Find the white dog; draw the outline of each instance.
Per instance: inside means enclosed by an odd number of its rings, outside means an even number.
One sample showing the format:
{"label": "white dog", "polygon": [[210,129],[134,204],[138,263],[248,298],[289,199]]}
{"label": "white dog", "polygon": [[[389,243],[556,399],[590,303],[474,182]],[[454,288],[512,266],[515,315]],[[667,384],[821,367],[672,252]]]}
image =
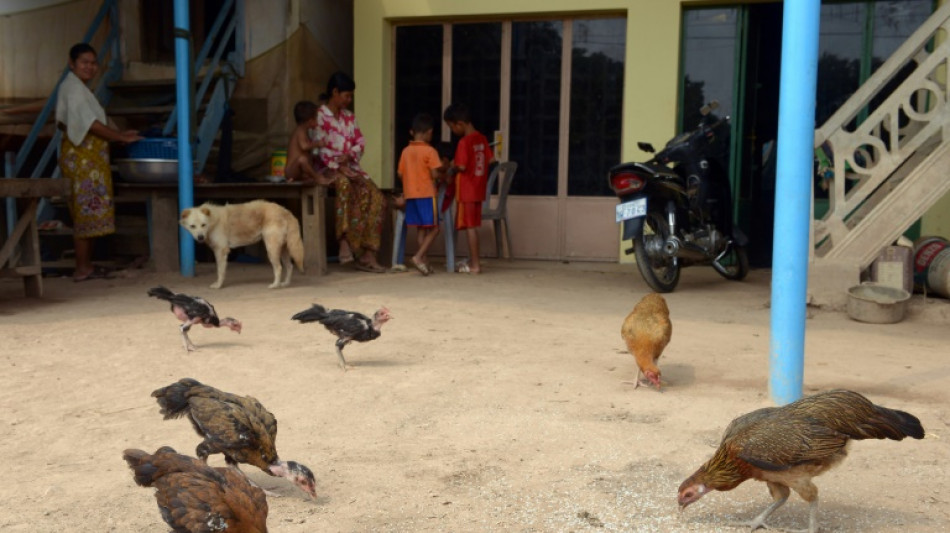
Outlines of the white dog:
{"label": "white dog", "polygon": [[[262,200],[256,200],[240,204],[227,204],[223,206],[206,203],[198,207],[182,210],[180,224],[200,243],[206,243],[214,252],[217,268],[217,281],[209,286],[214,289],[220,288],[224,282],[228,254],[232,248],[253,244],[263,240],[274,272],[274,281],[268,288],[289,286],[293,269],[291,259],[300,271],[304,272],[303,263],[304,251],[299,222],[289,210],[275,203]],[[286,271],[285,278],[281,281],[281,271]]]}

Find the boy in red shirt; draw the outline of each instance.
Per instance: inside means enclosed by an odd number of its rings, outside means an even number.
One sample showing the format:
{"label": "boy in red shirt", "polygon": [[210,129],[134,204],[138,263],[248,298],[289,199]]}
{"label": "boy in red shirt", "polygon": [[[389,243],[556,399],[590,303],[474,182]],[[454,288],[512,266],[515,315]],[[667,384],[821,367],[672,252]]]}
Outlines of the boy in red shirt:
{"label": "boy in red shirt", "polygon": [[405,203],[405,220],[407,225],[417,227],[417,237],[419,248],[410,261],[417,270],[425,276],[433,272],[428,263],[427,251],[439,233],[437,197],[435,182],[439,177],[442,164],[438,153],[429,143],[432,137],[434,121],[430,114],[423,113],[415,116],[410,131],[413,140],[402,151],[398,165],[397,173],[403,184]]}
{"label": "boy in red shirt", "polygon": [[480,273],[478,230],[481,226],[482,204],[485,199],[489,164],[493,161],[493,155],[487,139],[475,129],[471,122],[469,110],[464,104],[454,103],[444,110],[443,118],[454,135],[462,137],[457,144],[453,168],[457,171],[455,192],[457,208],[455,228],[459,230],[465,229],[469,247],[469,263],[460,265],[459,271],[476,274]]}

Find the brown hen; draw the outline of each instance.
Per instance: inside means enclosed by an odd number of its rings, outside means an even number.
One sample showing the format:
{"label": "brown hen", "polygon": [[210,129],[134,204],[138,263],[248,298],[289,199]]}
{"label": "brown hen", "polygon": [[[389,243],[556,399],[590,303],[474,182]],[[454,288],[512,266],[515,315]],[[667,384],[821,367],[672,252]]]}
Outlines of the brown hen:
{"label": "brown hen", "polygon": [[277,420],[255,397],[241,396],[221,391],[190,378],[185,378],[166,387],[156,390],[151,395],[157,399],[165,419],[187,416],[196,431],[205,440],[196,447],[197,456],[206,462],[209,455],[222,452],[227,463],[237,468],[238,463],[248,464],[259,468],[270,475],[285,477],[313,498],[315,494],[315,479],[309,468],[294,461],[280,462],[276,448]]}
{"label": "brown hen", "polygon": [[754,530],[761,527],[767,528],[766,519],[786,501],[792,489],[810,504],[808,532],[817,533],[818,488],[810,480],[834,466],[846,457],[849,440],[878,439],[902,440],[906,437],[922,439],[925,431],[916,417],[908,413],[875,405],[859,393],[846,390],[834,390],[813,395],[784,406],[763,408],[738,417],[729,424],[715,455],[679,486],[678,502],[682,509],[712,490],[729,491],[749,478],[766,482],[774,502],[747,524]]}
{"label": "brown hen", "polygon": [[164,521],[176,532],[203,533],[222,531],[233,533],[267,533],[266,520],[269,509],[263,491],[249,483],[246,477],[234,468],[211,468],[202,461],[176,453],[174,449],[166,446],[161,448],[151,455],[144,451],[135,449],[124,450],[123,457],[133,471],[135,481],[139,486],[156,488],[155,496]]}
{"label": "brown hen", "polygon": [[621,330],[621,335],[626,344],[628,349],[635,359],[638,367],[637,381],[624,383],[633,383],[635,388],[641,384],[640,375],[645,376],[644,384],[652,383],[659,391],[661,384],[660,378],[661,374],[656,362],[671,339],[672,327],[669,317],[669,310],[665,300],[659,293],[649,293],[641,299],[624,321]]}

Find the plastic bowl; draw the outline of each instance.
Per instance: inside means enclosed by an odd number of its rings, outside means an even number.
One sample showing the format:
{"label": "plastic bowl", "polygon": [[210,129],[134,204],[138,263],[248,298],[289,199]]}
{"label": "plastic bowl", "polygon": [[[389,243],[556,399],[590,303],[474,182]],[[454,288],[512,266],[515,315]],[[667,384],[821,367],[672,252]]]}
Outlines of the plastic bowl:
{"label": "plastic bowl", "polygon": [[863,283],[848,289],[848,296],[847,313],[850,318],[857,321],[869,323],[884,324],[900,322],[906,316],[907,303],[911,296],[907,291],[898,288],[871,283]]}

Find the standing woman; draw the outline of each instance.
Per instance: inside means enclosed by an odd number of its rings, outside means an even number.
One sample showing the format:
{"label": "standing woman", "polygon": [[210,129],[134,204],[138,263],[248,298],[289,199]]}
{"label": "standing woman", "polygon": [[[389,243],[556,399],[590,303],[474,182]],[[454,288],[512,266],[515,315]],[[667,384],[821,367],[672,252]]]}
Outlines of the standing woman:
{"label": "standing woman", "polygon": [[329,79],[326,93],[320,96],[326,103],[320,107],[318,114],[317,141],[322,141],[323,145],[319,152],[320,164],[325,167],[336,188],[336,236],[339,243],[339,256],[341,264],[354,262],[354,254],[361,253],[355,264],[356,268],[363,271],[381,273],[386,271],[377,261],[376,255],[379,250],[385,201],[380,190],[359,164],[365,145],[365,140],[356,122],[355,115],[347,108],[352,104],[355,82],[343,72],[336,72]]}
{"label": "standing woman", "polygon": [[112,181],[109,159],[109,140],[127,143],[142,139],[135,130],[120,131],[109,126],[104,110],[86,84],[94,78],[98,70],[96,51],[88,43],[79,43],[70,48],[69,55],[69,71],[59,87],[56,110],[57,127],[63,131],[58,163],[63,176],[70,181],[69,207],[73,223],[76,266],[73,276],[74,282],[108,277],[108,270],[92,264],[93,238],[115,233],[115,222]]}

